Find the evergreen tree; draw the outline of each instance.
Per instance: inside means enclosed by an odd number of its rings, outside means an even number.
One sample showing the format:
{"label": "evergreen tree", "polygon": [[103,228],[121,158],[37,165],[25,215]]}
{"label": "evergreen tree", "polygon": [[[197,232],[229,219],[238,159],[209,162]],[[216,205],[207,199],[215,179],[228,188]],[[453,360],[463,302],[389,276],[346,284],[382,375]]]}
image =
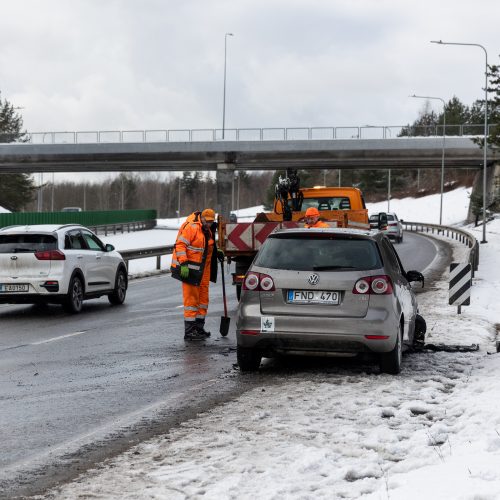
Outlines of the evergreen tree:
{"label": "evergreen tree", "polygon": [[490,77],[488,92],[494,96],[488,100],[488,107],[489,123],[495,125],[490,128],[490,133],[488,138],[489,144],[500,148],[500,66],[494,65],[490,67],[489,79]]}
{"label": "evergreen tree", "polygon": [[[0,206],[12,211],[17,211],[21,209],[32,200],[35,189],[33,179],[28,174],[6,174],[0,173]],[[22,130],[23,122],[22,118],[16,111],[13,105],[6,100],[2,100],[0,93],[0,143],[7,143],[22,139],[25,134]]]}

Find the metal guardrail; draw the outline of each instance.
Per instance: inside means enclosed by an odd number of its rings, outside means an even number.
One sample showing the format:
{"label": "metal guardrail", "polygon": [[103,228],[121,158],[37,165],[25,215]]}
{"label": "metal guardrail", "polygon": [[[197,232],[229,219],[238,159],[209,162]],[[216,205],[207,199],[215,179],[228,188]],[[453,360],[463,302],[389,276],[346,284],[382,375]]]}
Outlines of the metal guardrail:
{"label": "metal guardrail", "polygon": [[[337,127],[246,128],[228,129],[214,129],[151,130],[64,131],[28,132],[22,138],[17,138],[10,134],[0,134],[0,143],[59,144],[133,143],[178,142],[251,141],[261,142],[265,141],[320,140],[373,139],[395,139],[404,130],[406,134],[400,138],[417,137],[439,137],[444,135],[449,136],[468,136],[472,137],[484,135],[484,124],[462,124],[460,125],[446,125],[444,130],[442,125],[413,127],[408,125],[374,126],[369,125],[359,126]],[[494,128],[498,124],[489,124],[488,131]]]}
{"label": "metal guardrail", "polygon": [[[468,261],[471,265],[473,271],[471,276],[474,276],[474,272],[477,271],[479,263],[479,244],[476,238],[468,232],[460,228],[415,222],[402,221],[402,225],[406,231],[428,233],[442,235],[458,241],[466,246],[470,249],[468,257]],[[150,257],[157,257],[156,269],[160,271],[161,265],[160,259],[162,255],[168,255],[172,253],[175,245],[164,246],[122,251],[118,252],[122,255],[128,269],[130,259],[131,260]]]}
{"label": "metal guardrail", "polygon": [[156,225],[156,220],[145,220],[143,221],[123,222],[117,223],[113,223],[97,225],[89,225],[88,227],[96,233],[96,234],[104,232],[104,235],[107,236],[109,232],[115,234],[120,231],[122,235],[125,231],[129,232],[133,232],[142,230],[153,229]]}
{"label": "metal guardrail", "polygon": [[471,265],[472,271],[472,276],[474,276],[474,272],[477,271],[479,263],[479,244],[476,238],[471,234],[463,229],[447,226],[433,224],[429,224],[417,222],[411,222],[403,221],[402,224],[405,230],[409,231],[427,233],[442,235],[458,241],[466,246],[470,249],[468,257],[468,261]]}
{"label": "metal guardrail", "polygon": [[156,269],[159,270],[161,269],[161,255],[167,255],[172,254],[174,249],[174,245],[169,245],[167,246],[163,246],[147,248],[130,250],[124,250],[119,252],[122,256],[128,269],[130,260],[152,257],[156,257]]}

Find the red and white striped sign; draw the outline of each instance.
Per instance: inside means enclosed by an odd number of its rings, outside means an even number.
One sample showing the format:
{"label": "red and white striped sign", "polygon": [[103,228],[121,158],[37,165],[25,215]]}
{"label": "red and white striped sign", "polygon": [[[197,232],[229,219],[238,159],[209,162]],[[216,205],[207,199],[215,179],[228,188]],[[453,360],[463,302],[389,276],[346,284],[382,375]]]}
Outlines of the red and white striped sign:
{"label": "red and white striped sign", "polygon": [[297,222],[289,221],[291,222],[277,222],[255,223],[230,223],[226,224],[226,232],[227,238],[226,247],[226,251],[258,251],[267,238],[274,230],[284,228],[296,228],[302,225]]}

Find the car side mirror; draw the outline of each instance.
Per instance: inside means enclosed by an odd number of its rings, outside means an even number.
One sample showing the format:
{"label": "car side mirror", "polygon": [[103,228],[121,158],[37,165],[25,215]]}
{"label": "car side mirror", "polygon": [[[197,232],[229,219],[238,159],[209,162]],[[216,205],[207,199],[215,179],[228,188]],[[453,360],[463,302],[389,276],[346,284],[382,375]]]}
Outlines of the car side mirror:
{"label": "car side mirror", "polygon": [[422,289],[424,286],[424,277],[422,273],[418,271],[412,270],[406,272],[406,279],[410,282],[422,282]]}
{"label": "car side mirror", "polygon": [[115,248],[112,244],[106,244],[105,248],[106,252],[110,252],[116,249]]}
{"label": "car side mirror", "polygon": [[387,215],[386,213],[382,212],[378,214],[378,229],[381,230],[387,229],[388,222]]}

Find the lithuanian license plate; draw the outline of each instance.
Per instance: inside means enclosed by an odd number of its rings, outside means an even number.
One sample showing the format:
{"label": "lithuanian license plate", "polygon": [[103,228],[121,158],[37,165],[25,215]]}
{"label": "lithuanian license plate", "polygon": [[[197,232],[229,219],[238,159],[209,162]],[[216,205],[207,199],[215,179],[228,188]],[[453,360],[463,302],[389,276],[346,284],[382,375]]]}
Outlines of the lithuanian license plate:
{"label": "lithuanian license plate", "polygon": [[28,292],[29,290],[29,285],[27,284],[6,284],[0,283],[0,293],[11,292]]}
{"label": "lithuanian license plate", "polygon": [[340,293],[336,291],[301,290],[288,290],[287,295],[287,303],[304,304],[315,304],[338,305]]}

